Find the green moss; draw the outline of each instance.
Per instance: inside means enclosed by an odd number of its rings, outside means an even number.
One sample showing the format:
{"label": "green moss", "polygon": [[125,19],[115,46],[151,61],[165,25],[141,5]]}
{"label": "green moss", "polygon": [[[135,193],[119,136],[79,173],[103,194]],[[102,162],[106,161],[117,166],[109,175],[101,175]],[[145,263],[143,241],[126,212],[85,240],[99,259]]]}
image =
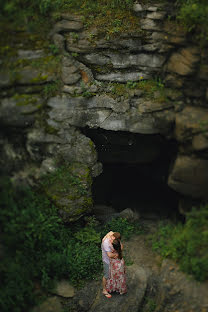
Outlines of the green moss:
{"label": "green moss", "polygon": [[126,98],[128,98],[131,90],[142,90],[143,92],[143,97],[147,99],[151,99],[153,101],[161,103],[165,101],[167,101],[167,96],[165,90],[164,84],[162,82],[158,77],[157,79],[145,80],[141,80],[137,82],[131,81],[126,82],[128,83],[110,83],[109,86],[110,88],[109,95],[116,99],[117,97],[122,96]]}
{"label": "green moss", "polygon": [[61,166],[54,172],[47,175],[42,178],[41,185],[44,191],[48,197],[52,199],[56,206],[67,213],[66,219],[70,219],[70,220],[79,218],[85,211],[91,210],[92,206],[92,201],[90,189],[92,182],[90,171],[88,167],[82,164],[78,163],[74,163],[70,164],[65,164]]}
{"label": "green moss", "polygon": [[90,197],[86,198],[84,198],[83,203],[84,201],[83,206],[83,207],[87,209],[92,207],[93,205],[93,199]]}
{"label": "green moss", "polygon": [[37,74],[39,75],[35,77],[30,80],[30,83],[41,83],[47,81],[48,77],[48,75]]}
{"label": "green moss", "polygon": [[58,73],[60,72],[61,62],[61,57],[59,56],[52,55],[48,55],[48,56],[36,59],[29,63],[33,68],[41,69],[42,71],[46,71],[50,73]]}
{"label": "green moss", "polygon": [[20,106],[24,105],[33,104],[37,104],[37,97],[32,96],[34,95],[26,94],[15,94],[13,97],[16,102],[16,105]]}
{"label": "green moss", "polygon": [[111,83],[110,85],[111,89],[110,94],[112,97],[116,99],[116,98],[120,96],[125,96],[123,97],[128,98],[129,94],[128,91],[130,90],[127,88],[127,84],[119,83]]}
{"label": "green moss", "polygon": [[55,135],[58,133],[58,129],[55,128],[47,124],[46,123],[44,128],[46,133],[50,134]]}

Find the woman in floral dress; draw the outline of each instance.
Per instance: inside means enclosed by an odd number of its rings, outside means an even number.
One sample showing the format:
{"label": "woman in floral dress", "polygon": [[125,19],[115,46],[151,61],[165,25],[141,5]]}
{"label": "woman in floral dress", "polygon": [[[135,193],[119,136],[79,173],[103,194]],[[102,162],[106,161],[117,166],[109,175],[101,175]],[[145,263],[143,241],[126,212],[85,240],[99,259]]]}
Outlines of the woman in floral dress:
{"label": "woman in floral dress", "polygon": [[106,288],[109,293],[113,292],[117,292],[121,294],[121,295],[127,293],[126,280],[125,264],[124,260],[122,256],[122,247],[121,243],[119,239],[114,239],[112,243],[113,248],[115,249],[112,251],[118,254],[118,258],[115,259],[111,258],[110,261],[110,277],[107,281],[107,283]]}

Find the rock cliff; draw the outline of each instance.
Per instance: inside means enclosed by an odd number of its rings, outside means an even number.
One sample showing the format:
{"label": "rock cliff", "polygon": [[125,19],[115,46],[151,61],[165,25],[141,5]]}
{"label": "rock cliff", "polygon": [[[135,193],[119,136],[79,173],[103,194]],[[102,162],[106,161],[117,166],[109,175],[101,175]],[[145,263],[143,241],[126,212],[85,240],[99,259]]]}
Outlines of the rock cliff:
{"label": "rock cliff", "polygon": [[[1,102],[0,106],[1,136],[1,172],[11,176],[14,183],[26,183],[39,186],[42,175],[53,173],[62,165],[68,170],[68,165],[79,164],[76,183],[85,187],[86,194],[74,195],[67,190],[62,193],[62,200],[55,199],[55,193],[52,197],[49,190],[55,190],[55,184],[45,189],[46,194],[54,201],[65,221],[75,220],[80,216],[75,207],[84,205],[80,215],[91,210],[92,204],[90,197],[92,180],[102,172],[102,165],[98,160],[96,144],[83,133],[83,129],[102,129],[115,132],[123,131],[131,134],[158,135],[168,141],[175,140],[177,144],[177,155],[172,157],[167,182],[168,186],[181,195],[183,201],[180,205],[182,212],[185,208],[184,198],[207,199],[208,171],[208,64],[205,53],[187,33],[169,17],[170,3],[146,4],[135,3],[133,10],[137,27],[132,30],[105,36],[94,28],[86,27],[81,16],[63,13],[49,34],[51,43],[59,50],[59,55],[55,56],[39,46],[29,50],[25,44],[17,41],[15,52],[9,60],[2,58],[2,69],[0,73]],[[69,197],[75,201],[69,215]]]}

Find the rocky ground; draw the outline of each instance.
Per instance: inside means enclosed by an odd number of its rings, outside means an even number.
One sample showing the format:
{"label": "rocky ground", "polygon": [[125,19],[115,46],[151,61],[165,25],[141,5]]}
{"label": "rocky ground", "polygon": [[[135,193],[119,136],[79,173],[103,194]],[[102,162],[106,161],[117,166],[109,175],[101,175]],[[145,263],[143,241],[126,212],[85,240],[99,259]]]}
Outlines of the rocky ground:
{"label": "rocky ground", "polygon": [[66,312],[82,312],[86,311],[95,312],[139,312],[197,312],[208,312],[208,282],[204,283],[200,283],[193,280],[181,272],[176,264],[169,260],[162,260],[161,257],[153,252],[148,241],[148,235],[154,232],[159,222],[155,220],[142,220],[147,229],[146,234],[133,236],[129,241],[124,242],[125,247],[126,263],[134,263],[127,266],[127,277],[128,293],[122,296],[117,294],[113,294],[112,298],[108,299],[102,295],[102,288],[101,279],[92,281],[80,290],[73,289],[67,282],[57,291],[55,296],[53,295],[38,308],[32,312]]}

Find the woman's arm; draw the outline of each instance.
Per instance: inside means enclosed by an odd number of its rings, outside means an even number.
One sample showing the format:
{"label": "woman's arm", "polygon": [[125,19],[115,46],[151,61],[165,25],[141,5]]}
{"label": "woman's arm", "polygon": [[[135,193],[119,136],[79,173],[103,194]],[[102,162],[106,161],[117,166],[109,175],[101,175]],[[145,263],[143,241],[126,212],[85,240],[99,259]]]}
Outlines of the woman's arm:
{"label": "woman's arm", "polygon": [[107,252],[108,257],[113,259],[117,259],[118,258],[118,254],[116,253],[111,252]]}

